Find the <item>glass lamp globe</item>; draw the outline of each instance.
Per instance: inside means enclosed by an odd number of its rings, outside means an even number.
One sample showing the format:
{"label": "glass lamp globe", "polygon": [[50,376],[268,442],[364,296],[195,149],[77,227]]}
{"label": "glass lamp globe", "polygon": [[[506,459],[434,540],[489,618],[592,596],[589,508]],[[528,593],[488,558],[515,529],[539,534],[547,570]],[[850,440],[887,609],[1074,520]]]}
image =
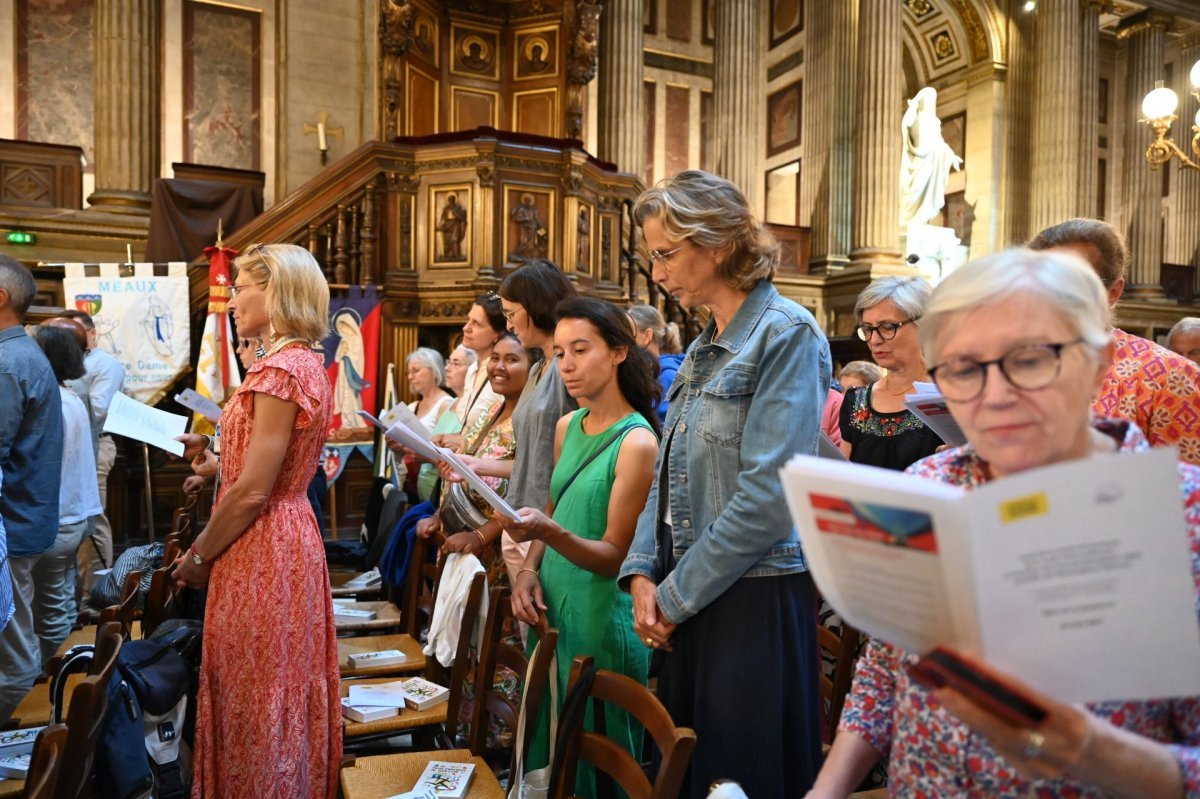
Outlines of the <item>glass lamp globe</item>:
{"label": "glass lamp globe", "polygon": [[1200,90],[1200,60],[1198,60],[1192,65],[1189,76],[1191,84],[1195,89]]}
{"label": "glass lamp globe", "polygon": [[1142,103],[1142,111],[1145,118],[1153,120],[1166,118],[1172,115],[1178,106],[1178,97],[1172,89],[1160,87],[1148,92]]}

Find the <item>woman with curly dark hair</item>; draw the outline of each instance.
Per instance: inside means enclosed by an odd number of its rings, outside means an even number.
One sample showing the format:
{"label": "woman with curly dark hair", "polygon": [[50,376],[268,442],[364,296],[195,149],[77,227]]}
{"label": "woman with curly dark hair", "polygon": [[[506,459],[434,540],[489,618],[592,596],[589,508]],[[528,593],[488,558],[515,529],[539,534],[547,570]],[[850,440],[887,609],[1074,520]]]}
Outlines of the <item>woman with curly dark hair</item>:
{"label": "woman with curly dark hair", "polygon": [[[660,392],[649,351],[637,345],[625,312],[610,302],[592,298],[572,298],[559,304],[553,344],[565,388],[584,408],[561,417],[556,427],[549,515],[534,507],[520,509],[521,523],[504,522],[506,530],[515,540],[532,542],[512,591],[514,615],[532,625],[545,612],[550,625],[561,631],[556,652],[559,664],[568,664],[578,654],[592,654],[598,667],[624,674],[645,684],[650,652],[639,642],[630,622],[633,600],[616,586],[616,576],[632,541],[637,518],[649,492],[658,448],[656,407]],[[641,727],[622,711],[607,710],[605,732],[639,758],[641,751]],[[548,713],[542,713],[531,748],[531,768],[544,766],[548,748]],[[583,795],[595,795],[591,769],[580,769],[576,790]],[[559,668],[559,697],[566,696],[568,668]]]}

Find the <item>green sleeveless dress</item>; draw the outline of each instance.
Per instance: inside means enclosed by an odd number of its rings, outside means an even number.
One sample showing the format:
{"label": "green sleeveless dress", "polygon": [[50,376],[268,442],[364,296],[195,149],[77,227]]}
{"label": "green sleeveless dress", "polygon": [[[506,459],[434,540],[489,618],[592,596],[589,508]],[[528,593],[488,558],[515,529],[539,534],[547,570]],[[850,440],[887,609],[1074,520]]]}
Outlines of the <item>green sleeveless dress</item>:
{"label": "green sleeveless dress", "polygon": [[[539,571],[550,626],[558,629],[557,659],[559,711],[566,694],[571,661],[577,655],[591,655],[597,667],[626,675],[644,685],[648,679],[649,651],[633,631],[632,597],[618,589],[615,577],[598,575],[577,566],[548,546]],[[584,433],[582,424],[589,411],[583,408],[571,419],[551,481],[551,496],[555,503],[553,518],[559,525],[582,538],[601,540],[607,526],[607,513],[620,446],[629,431],[638,427],[653,429],[639,413],[631,413],[608,428],[593,434]],[[628,713],[608,707],[606,711],[606,735],[625,746],[640,761],[643,729]],[[549,745],[549,696],[547,692],[531,744],[527,769],[539,768],[547,764]],[[593,769],[580,763],[575,791],[584,796],[595,796]],[[621,428],[625,431],[584,468],[561,497],[562,488],[580,466]],[[592,703],[588,703],[585,729],[593,730]],[[531,654],[537,637],[531,633],[528,647]]]}

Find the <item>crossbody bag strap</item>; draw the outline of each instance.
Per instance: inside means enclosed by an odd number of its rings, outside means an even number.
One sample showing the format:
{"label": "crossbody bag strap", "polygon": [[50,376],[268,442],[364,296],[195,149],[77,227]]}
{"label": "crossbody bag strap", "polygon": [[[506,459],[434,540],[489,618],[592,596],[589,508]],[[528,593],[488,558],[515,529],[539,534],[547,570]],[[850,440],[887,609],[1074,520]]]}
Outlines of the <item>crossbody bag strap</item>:
{"label": "crossbody bag strap", "polygon": [[601,454],[605,451],[626,432],[636,426],[638,426],[637,422],[632,422],[622,426],[617,430],[595,451],[586,459],[580,465],[565,483],[554,500],[556,507],[571,485],[586,467]]}
{"label": "crossbody bag strap", "polygon": [[[522,688],[515,742],[515,772],[510,777],[510,786],[509,799],[520,799],[520,787],[523,782],[525,768],[524,761],[525,754],[524,749],[525,732],[527,723],[526,701],[532,679],[533,668],[542,642],[539,640],[529,658],[524,683]],[[558,702],[557,653],[552,656],[549,672],[550,694],[550,726],[548,766],[553,764],[558,724]]]}

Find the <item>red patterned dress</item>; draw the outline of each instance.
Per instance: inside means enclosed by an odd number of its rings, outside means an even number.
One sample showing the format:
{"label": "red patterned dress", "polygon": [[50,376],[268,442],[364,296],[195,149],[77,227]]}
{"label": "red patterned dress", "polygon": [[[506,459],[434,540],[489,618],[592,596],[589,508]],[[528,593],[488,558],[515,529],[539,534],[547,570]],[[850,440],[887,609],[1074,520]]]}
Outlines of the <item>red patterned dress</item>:
{"label": "red patterned dress", "polygon": [[1127,419],[1134,422],[1142,429],[1153,446],[1172,444],[1178,447],[1180,459],[1200,466],[1200,366],[1152,342],[1115,328],[1113,334],[1116,350],[1102,386],[1092,405],[1092,410],[1097,416]]}
{"label": "red patterned dress", "polygon": [[236,482],[244,467],[254,420],[253,393],[261,392],[296,404],[300,409],[283,466],[264,511],[213,564],[208,593],[198,705],[192,799],[291,799],[297,797],[336,798],[342,735],[335,626],[323,543],[305,492],[330,422],[331,390],[320,356],[304,348],[287,348],[254,364],[222,415],[221,495]]}

